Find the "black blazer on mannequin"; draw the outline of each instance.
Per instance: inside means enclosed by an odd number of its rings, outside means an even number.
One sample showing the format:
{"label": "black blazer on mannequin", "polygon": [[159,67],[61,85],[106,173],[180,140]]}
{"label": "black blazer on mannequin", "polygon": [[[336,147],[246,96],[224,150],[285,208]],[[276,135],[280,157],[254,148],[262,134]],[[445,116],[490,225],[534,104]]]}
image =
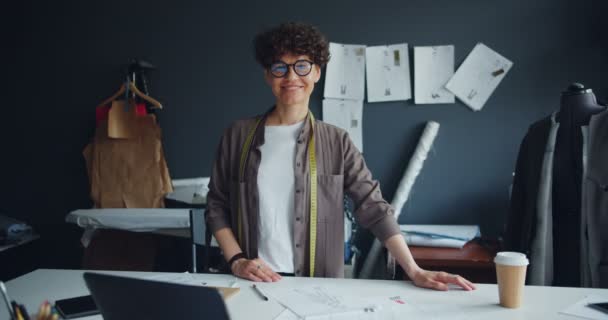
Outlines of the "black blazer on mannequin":
{"label": "black blazer on mannequin", "polygon": [[551,126],[551,118],[547,117],[532,124],[529,128],[527,133],[521,143],[519,153],[517,159],[511,197],[511,202],[505,237],[505,245],[510,250],[524,253],[529,257],[531,254],[530,250],[533,237],[535,233],[535,220],[537,216],[537,204],[536,199],[538,198],[544,152]]}
{"label": "black blazer on mannequin", "polygon": [[[581,228],[580,254],[581,270],[580,282],[583,287],[608,288],[608,230],[608,181],[608,110],[591,117],[588,130],[588,156],[586,173],[582,175]],[[535,237],[539,236],[539,217],[547,213],[539,211],[539,197],[543,183],[544,158],[551,131],[555,125],[550,116],[531,125],[521,144],[518,157],[505,236],[505,244],[508,250],[523,252],[530,257],[534,257],[534,245],[539,246]],[[551,285],[552,283],[542,276],[531,283],[531,272],[527,272],[528,284],[541,285]],[[536,274],[535,266],[531,259],[530,271]]]}

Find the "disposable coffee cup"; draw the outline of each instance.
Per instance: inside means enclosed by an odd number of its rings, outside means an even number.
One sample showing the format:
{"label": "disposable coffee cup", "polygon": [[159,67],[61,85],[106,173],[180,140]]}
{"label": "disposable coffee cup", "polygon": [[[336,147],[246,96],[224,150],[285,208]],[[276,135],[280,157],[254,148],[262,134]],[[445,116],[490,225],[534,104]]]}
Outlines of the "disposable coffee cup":
{"label": "disposable coffee cup", "polygon": [[520,307],[522,301],[526,275],[526,270],[529,262],[525,254],[517,252],[498,252],[494,260],[496,266],[496,270],[499,294],[500,305],[507,308],[516,308]]}

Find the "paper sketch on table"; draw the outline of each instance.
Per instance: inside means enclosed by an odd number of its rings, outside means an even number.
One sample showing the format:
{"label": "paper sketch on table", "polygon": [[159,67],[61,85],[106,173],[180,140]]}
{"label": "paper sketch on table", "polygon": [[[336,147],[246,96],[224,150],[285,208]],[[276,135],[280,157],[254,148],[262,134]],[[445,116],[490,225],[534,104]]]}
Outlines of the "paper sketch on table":
{"label": "paper sketch on table", "polygon": [[454,74],[454,45],[445,45],[443,46],[430,46],[414,47],[414,99],[416,104],[430,104],[451,103],[455,102],[454,94],[444,88],[446,84]]}
{"label": "paper sketch on table", "polygon": [[365,45],[355,45],[332,43],[330,41],[329,48],[331,58],[327,66],[326,71],[324,94],[324,98],[350,99],[363,101],[364,97],[365,57]]}
{"label": "paper sketch on table", "polygon": [[297,320],[301,319],[314,320],[350,320],[354,319],[361,320],[374,320],[379,319],[388,320],[411,319],[417,319],[426,318],[429,313],[418,308],[398,295],[387,297],[373,297],[364,299],[366,303],[374,308],[366,308],[344,312],[325,314],[321,314],[310,316],[300,316],[287,307],[274,320]]}
{"label": "paper sketch on table", "polygon": [[391,45],[366,47],[366,63],[367,102],[376,102],[406,100],[411,99],[411,93],[408,43]]}
{"label": "paper sketch on table", "polygon": [[474,111],[478,111],[482,109],[490,96],[511,68],[513,63],[488,47],[481,43],[478,43],[461,65],[453,76],[446,85],[446,88],[453,93],[468,106]]}
{"label": "paper sketch on table", "polygon": [[274,318],[274,320],[299,320],[303,318],[298,317],[298,315],[292,312],[290,309],[286,308],[279,314],[279,315]]}
{"label": "paper sketch on table", "polygon": [[370,312],[375,312],[379,307],[369,303],[364,299],[359,297],[352,297],[344,296],[334,289],[322,286],[303,286],[296,288],[290,288],[282,287],[270,284],[260,284],[266,294],[274,299],[282,305],[289,309],[299,317],[307,319],[324,319],[317,317],[330,315],[359,313]]}
{"label": "paper sketch on table", "polygon": [[145,277],[146,280],[165,282],[180,284],[200,286],[219,287],[238,288],[239,284],[237,278],[233,277],[228,279],[215,279],[211,280],[207,279],[203,279],[195,274],[185,272],[183,273],[173,273],[159,274]]}
{"label": "paper sketch on table", "polygon": [[347,131],[351,139],[360,152],[363,152],[362,129],[363,101],[361,100],[350,100],[328,99],[323,99],[323,121],[336,126]]}

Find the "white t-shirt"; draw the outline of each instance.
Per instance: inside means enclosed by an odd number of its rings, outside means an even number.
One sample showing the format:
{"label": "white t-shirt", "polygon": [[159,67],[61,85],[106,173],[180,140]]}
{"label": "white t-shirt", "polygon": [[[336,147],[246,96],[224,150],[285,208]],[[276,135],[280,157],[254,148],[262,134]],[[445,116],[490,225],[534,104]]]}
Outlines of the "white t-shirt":
{"label": "white t-shirt", "polygon": [[276,272],[294,273],[294,194],[295,189],[294,170],[296,140],[305,121],[301,121],[295,124],[286,126],[266,126],[264,135],[265,143],[260,147],[261,153],[261,160],[257,180],[259,195],[258,255],[263,260]]}

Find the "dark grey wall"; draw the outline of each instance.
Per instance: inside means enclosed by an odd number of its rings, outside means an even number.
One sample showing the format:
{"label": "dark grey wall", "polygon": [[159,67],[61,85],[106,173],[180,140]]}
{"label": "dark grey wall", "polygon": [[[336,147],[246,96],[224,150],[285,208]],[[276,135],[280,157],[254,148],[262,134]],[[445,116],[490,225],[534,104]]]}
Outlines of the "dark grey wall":
{"label": "dark grey wall", "polygon": [[[151,75],[151,94],[166,105],[161,117],[166,153],[173,178],[209,175],[215,148],[222,131],[233,120],[262,112],[274,101],[252,56],[249,43],[258,30],[292,19],[316,24],[333,42],[375,45],[408,42],[410,46],[455,44],[457,65],[462,61],[477,42],[483,42],[513,61],[515,65],[481,112],[474,113],[462,104],[419,106],[404,102],[366,104],[364,112],[364,140],[366,160],[390,202],[425,122],[433,119],[441,124],[439,135],[403,213],[401,222],[481,224],[483,234],[498,235],[506,217],[509,186],[519,144],[529,124],[558,108],[560,91],[575,80],[592,87],[600,98],[607,95],[608,49],[605,39],[605,1],[523,1],[337,1],[312,1],[298,3],[285,1],[206,2],[127,1],[50,1],[26,2],[2,9],[3,49],[3,108],[0,132],[2,143],[2,174],[0,211],[28,220],[42,230],[49,248],[71,245],[75,249],[79,230],[68,229],[62,220],[70,210],[89,206],[87,183],[81,152],[93,131],[95,106],[120,86],[121,66],[136,57],[152,61],[159,69]],[[322,80],[311,98],[311,110],[321,116]]]}

